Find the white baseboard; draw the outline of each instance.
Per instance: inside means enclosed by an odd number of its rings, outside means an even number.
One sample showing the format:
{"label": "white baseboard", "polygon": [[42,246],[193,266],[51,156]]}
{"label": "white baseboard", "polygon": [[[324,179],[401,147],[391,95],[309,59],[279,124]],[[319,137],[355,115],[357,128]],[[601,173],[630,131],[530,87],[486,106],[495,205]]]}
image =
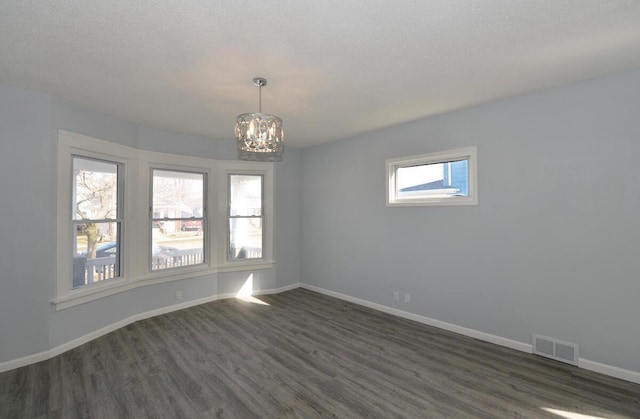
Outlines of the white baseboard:
{"label": "white baseboard", "polygon": [[[287,291],[301,287],[302,283],[295,283],[290,285],[289,285],[275,289],[257,290],[253,290],[251,294],[253,296],[260,295],[264,295],[275,294]],[[235,292],[230,293],[218,294],[218,299],[222,299],[235,298],[239,295]]]}
{"label": "white baseboard", "polygon": [[7,361],[0,363],[0,373],[21,367],[33,364],[49,359],[52,356],[49,356],[49,351],[47,351],[38,353]]}
{"label": "white baseboard", "polygon": [[295,283],[290,285],[289,285],[275,289],[259,290],[253,291],[253,295],[264,295],[275,294],[299,288],[304,284],[300,283]]}
{"label": "white baseboard", "polygon": [[[214,301],[220,299],[218,295],[213,295],[206,297],[187,301],[169,306],[164,307],[146,312],[136,314],[112,324],[53,348],[47,352],[49,358],[56,356],[81,345],[102,336],[126,326],[137,321],[142,320],[164,314],[198,305]],[[1,364],[0,367],[1,372]]]}
{"label": "white baseboard", "polygon": [[[509,348],[528,353],[532,353],[532,345],[460,326],[404,311],[325,289],[302,283],[297,283],[275,289],[255,290],[252,295],[262,295],[275,294],[295,289],[300,287],[404,318]],[[97,338],[137,321],[217,300],[236,297],[236,293],[218,294],[165,307],[134,315],[46,351],[0,363],[0,372],[3,372],[49,359]],[[586,359],[580,357],[578,367],[613,377],[640,384],[640,372],[620,368]]]}
{"label": "white baseboard", "polygon": [[[141,313],[136,314],[77,338],[46,351],[7,361],[0,363],[0,373],[46,360],[61,354],[97,338],[119,329],[137,321],[206,303],[222,299],[236,297],[235,293],[218,294],[184,302]],[[261,295],[274,294],[286,291],[300,287],[300,284],[298,283],[275,289],[257,290],[252,293],[255,295]]]}
{"label": "white baseboard", "polygon": [[[527,353],[532,353],[532,345],[460,326],[426,317],[357,298],[311,285],[301,283],[301,287],[307,289],[337,298],[387,313],[460,334]],[[640,384],[640,372],[625,369],[588,360],[583,358],[579,358],[578,366],[582,368],[613,377]]]}
{"label": "white baseboard", "polygon": [[419,315],[364,300],[303,283],[301,287],[317,292],[347,301],[383,312],[398,316],[449,331],[474,338],[528,353],[532,353],[532,345],[471,329]]}
{"label": "white baseboard", "polygon": [[578,365],[581,368],[596,372],[616,378],[640,384],[640,372],[636,372],[631,370],[624,369],[609,365],[600,363],[583,358],[579,358]]}

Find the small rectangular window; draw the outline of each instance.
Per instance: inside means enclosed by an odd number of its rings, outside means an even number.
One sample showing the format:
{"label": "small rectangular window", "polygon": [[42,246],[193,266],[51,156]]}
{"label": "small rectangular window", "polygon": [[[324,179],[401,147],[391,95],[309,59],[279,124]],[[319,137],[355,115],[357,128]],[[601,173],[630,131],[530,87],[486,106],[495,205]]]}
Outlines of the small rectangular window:
{"label": "small rectangular window", "polygon": [[72,158],[73,172],[72,199],[73,275],[72,287],[76,288],[120,277],[121,271],[122,204],[122,164],[77,156]]}
{"label": "small rectangular window", "polygon": [[228,260],[232,261],[263,258],[263,241],[264,237],[263,230],[264,221],[263,204],[263,175],[230,174],[228,178],[229,197],[228,210],[229,231],[228,240]]}
{"label": "small rectangular window", "polygon": [[476,151],[474,147],[402,158],[387,160],[387,205],[392,206],[463,205],[477,205],[476,162]]}
{"label": "small rectangular window", "polygon": [[156,271],[202,264],[205,262],[204,252],[207,233],[207,222],[205,202],[206,179],[205,174],[182,171],[157,169],[152,169],[151,224],[152,239],[150,253],[152,271]]}

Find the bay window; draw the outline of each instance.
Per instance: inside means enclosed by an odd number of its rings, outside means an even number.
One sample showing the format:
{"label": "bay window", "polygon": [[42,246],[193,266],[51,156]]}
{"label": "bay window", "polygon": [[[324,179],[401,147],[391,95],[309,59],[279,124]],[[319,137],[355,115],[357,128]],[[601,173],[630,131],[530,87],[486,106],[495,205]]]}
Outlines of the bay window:
{"label": "bay window", "polygon": [[273,163],[225,161],[140,150],[61,130],[58,134],[56,292],[53,302],[57,310],[88,302],[137,287],[231,271],[273,268]]}

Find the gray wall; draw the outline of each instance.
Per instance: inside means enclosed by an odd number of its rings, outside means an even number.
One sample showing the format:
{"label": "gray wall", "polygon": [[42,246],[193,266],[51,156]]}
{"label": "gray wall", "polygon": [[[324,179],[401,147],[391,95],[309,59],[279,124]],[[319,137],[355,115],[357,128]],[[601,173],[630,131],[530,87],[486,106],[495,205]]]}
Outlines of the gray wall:
{"label": "gray wall", "polygon": [[[637,297],[640,293],[638,245],[640,198],[636,192],[640,174],[636,156],[640,153],[640,70],[547,90],[410,123],[338,142],[302,150],[287,149],[285,160],[275,166],[275,268],[257,273],[253,283],[267,290],[302,282],[428,317],[527,343],[531,332],[579,343],[583,358],[640,372]],[[57,98],[0,85],[0,191],[2,198],[0,224],[0,363],[43,352],[134,314],[173,305],[175,289],[183,290],[183,301],[238,290],[248,273],[228,273],[139,288],[58,312],[52,306],[55,266],[55,132],[59,128],[143,149],[225,159],[235,157],[232,141],[177,134],[133,124]],[[384,159],[472,145],[478,146],[480,206],[471,207],[386,208]],[[392,301],[393,290],[411,293],[411,304]]]}
{"label": "gray wall", "polygon": [[[406,124],[333,143],[306,149],[302,151],[302,281],[325,289],[528,344],[531,332],[579,344],[582,358],[640,372],[640,334],[637,323],[640,318],[639,242],[640,180],[640,69],[617,75],[546,90]],[[467,146],[478,146],[479,206],[385,208],[385,159]],[[411,293],[411,304],[393,301],[393,290]]]}
{"label": "gray wall", "polygon": [[[180,303],[205,297],[238,291],[251,272],[225,273],[141,287],[57,312],[50,302],[55,293],[56,207],[55,187],[57,130],[62,129],[141,149],[219,159],[236,159],[233,139],[219,140],[164,131],[131,123],[51,96],[0,85],[0,192],[2,196],[0,224],[0,363],[47,351],[134,315],[176,304],[175,291],[182,290],[183,298]],[[278,261],[273,269],[254,272],[254,287],[264,289],[279,288],[300,282],[300,151],[287,149],[285,162],[276,165],[275,180],[276,231],[274,252]]]}
{"label": "gray wall", "polygon": [[51,97],[6,87],[0,85],[0,292],[0,362],[9,360],[47,349],[49,340],[48,319],[50,290],[55,272],[55,200],[52,176],[55,169],[55,161],[51,159],[54,151],[51,124]]}

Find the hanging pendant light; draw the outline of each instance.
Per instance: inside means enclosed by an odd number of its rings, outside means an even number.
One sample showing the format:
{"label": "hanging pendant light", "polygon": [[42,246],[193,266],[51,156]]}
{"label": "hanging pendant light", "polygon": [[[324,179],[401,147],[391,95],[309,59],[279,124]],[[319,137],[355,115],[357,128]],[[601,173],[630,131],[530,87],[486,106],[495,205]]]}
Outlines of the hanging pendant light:
{"label": "hanging pendant light", "polygon": [[239,160],[260,161],[281,161],[284,150],[284,133],[282,120],[278,117],[273,115],[261,113],[261,88],[267,84],[266,78],[257,77],[253,79],[253,84],[259,88],[259,113],[246,113],[238,116],[235,127],[235,134]]}

